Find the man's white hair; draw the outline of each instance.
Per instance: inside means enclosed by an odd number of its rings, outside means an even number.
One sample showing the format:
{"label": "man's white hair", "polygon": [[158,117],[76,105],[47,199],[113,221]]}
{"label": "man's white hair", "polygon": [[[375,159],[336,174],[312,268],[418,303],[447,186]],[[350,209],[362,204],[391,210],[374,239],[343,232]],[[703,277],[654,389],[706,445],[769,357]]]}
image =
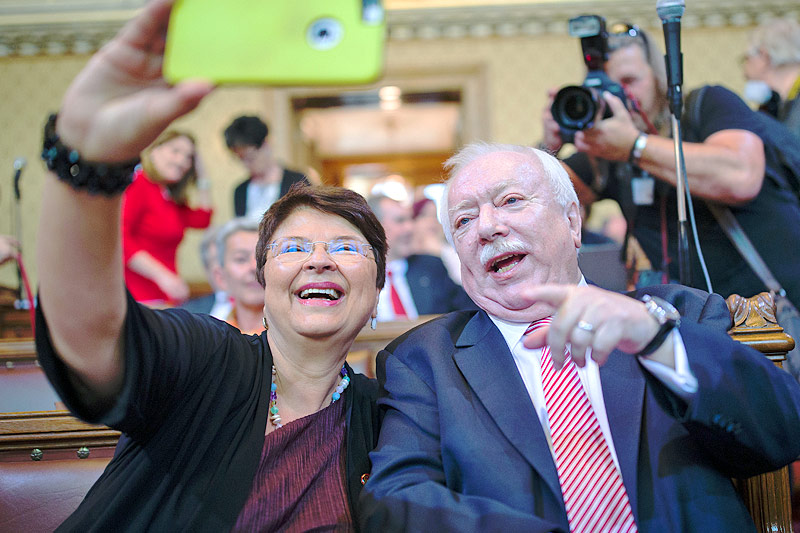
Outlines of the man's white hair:
{"label": "man's white hair", "polygon": [[579,204],[576,192],[568,174],[560,161],[545,151],[526,146],[496,143],[477,142],[465,146],[446,161],[443,165],[448,174],[443,190],[438,213],[439,219],[445,231],[446,238],[452,243],[452,231],[448,209],[448,195],[453,180],[465,166],[469,165],[477,159],[490,154],[500,152],[509,152],[518,153],[531,158],[537,158],[544,168],[544,172],[550,183],[556,201],[566,210],[571,203]]}

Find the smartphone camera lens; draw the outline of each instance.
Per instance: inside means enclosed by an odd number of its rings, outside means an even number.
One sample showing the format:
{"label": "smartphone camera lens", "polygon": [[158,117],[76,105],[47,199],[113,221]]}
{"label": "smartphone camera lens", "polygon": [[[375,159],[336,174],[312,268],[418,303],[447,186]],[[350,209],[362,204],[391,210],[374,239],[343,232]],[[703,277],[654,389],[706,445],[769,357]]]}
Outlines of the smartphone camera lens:
{"label": "smartphone camera lens", "polygon": [[312,48],[319,50],[325,50],[330,49],[338,45],[342,40],[344,31],[342,25],[338,20],[330,18],[321,18],[314,21],[309,27],[307,33],[307,41]]}

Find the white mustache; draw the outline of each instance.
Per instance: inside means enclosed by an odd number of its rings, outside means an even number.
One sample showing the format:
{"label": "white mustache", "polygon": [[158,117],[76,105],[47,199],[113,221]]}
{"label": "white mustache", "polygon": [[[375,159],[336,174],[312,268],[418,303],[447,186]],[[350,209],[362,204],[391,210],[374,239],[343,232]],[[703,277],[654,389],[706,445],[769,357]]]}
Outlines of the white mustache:
{"label": "white mustache", "polygon": [[525,253],[525,248],[524,244],[521,240],[514,238],[508,238],[510,239],[495,240],[486,245],[481,249],[480,256],[481,263],[485,266],[489,266],[488,263],[494,258],[502,254],[511,253]]}

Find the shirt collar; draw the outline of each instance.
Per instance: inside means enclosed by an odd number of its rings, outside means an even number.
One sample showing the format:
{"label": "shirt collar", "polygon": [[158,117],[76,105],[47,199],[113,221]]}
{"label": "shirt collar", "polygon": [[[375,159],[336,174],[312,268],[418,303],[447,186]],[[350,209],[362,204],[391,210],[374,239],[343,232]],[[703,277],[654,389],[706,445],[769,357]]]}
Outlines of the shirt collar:
{"label": "shirt collar", "polygon": [[[530,324],[530,322],[515,322],[509,321],[490,315],[489,317],[500,331],[510,349],[513,350],[517,343],[521,341],[522,337]],[[586,286],[588,285],[582,274],[580,281],[576,286]]]}
{"label": "shirt collar", "polygon": [[394,276],[405,276],[408,266],[407,260],[405,259],[399,259],[388,262],[387,266],[387,270],[391,272]]}

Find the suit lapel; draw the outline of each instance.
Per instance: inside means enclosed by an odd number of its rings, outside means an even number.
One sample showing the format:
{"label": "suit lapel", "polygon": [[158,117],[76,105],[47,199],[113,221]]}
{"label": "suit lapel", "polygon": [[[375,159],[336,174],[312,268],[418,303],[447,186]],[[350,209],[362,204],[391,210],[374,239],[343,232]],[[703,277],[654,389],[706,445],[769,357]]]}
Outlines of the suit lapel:
{"label": "suit lapel", "polygon": [[615,350],[610,356],[607,363],[600,368],[600,376],[608,420],[623,479],[634,514],[638,517],[637,508],[637,489],[638,485],[637,468],[642,421],[645,381],[635,357]]}
{"label": "suit lapel", "polygon": [[505,436],[539,474],[559,502],[562,498],[556,469],[546,438],[516,365],[503,337],[485,313],[481,310],[468,323],[456,343],[456,351],[453,356],[456,364],[468,383]]}

